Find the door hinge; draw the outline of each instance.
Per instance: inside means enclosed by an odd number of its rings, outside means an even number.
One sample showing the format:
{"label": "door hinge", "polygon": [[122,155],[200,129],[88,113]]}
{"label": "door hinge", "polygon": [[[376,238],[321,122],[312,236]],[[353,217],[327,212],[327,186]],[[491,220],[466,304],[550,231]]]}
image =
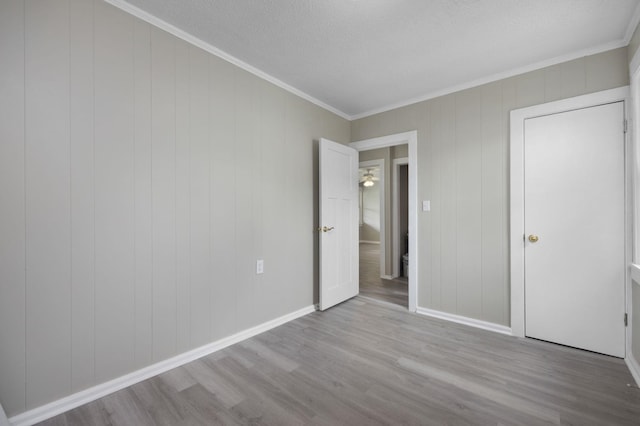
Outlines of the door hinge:
{"label": "door hinge", "polygon": [[626,312],[624,315],[624,325],[627,326],[628,326],[628,315]]}
{"label": "door hinge", "polygon": [[626,133],[627,133],[628,129],[628,120],[626,119],[624,119],[623,124],[623,132]]}

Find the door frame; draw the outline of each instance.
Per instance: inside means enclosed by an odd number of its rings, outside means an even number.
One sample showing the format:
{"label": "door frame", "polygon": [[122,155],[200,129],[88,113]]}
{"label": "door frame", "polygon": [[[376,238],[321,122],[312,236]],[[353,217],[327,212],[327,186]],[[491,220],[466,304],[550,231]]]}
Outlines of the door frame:
{"label": "door frame", "polygon": [[380,254],[379,265],[381,278],[387,278],[386,273],[386,225],[386,212],[385,199],[386,195],[385,188],[385,164],[384,159],[376,159],[367,161],[359,162],[359,168],[364,168],[379,167],[379,178],[378,182],[380,199],[379,202],[379,222],[380,234],[379,238],[380,250]]}
{"label": "door frame", "polygon": [[395,261],[392,265],[392,276],[395,278],[401,275],[400,271],[399,254],[401,254],[400,248],[399,229],[399,178],[399,167],[402,165],[409,165],[409,157],[403,157],[392,160],[392,210],[392,257]]}
{"label": "door frame", "polygon": [[409,195],[408,199],[409,207],[409,251],[411,254],[409,265],[408,300],[408,310],[415,313],[417,309],[418,287],[418,274],[417,259],[419,259],[418,246],[418,225],[417,208],[418,204],[417,179],[417,130],[406,132],[352,142],[348,145],[359,151],[364,151],[406,144],[408,145],[409,161]]}
{"label": "door frame", "polygon": [[[524,262],[525,258],[524,239],[525,232],[524,225],[525,215],[524,196],[524,127],[526,119],[591,107],[620,101],[624,102],[624,118],[628,121],[630,93],[629,86],[613,89],[514,110],[510,114],[510,251],[511,329],[514,336],[525,337],[525,273]],[[632,246],[631,234],[632,224],[631,162],[629,132],[625,132],[625,139],[625,260],[626,265],[631,264]],[[629,311],[629,270],[625,267],[625,311]],[[620,312],[620,320],[622,323],[624,312]],[[627,346],[630,338],[626,336]]]}

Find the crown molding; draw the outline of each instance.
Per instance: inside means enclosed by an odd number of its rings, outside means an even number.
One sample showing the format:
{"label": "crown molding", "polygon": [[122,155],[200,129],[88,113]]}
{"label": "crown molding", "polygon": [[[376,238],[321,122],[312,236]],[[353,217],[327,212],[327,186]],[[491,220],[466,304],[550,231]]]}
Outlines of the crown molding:
{"label": "crown molding", "polygon": [[137,18],[165,31],[230,63],[295,95],[310,102],[347,120],[351,120],[349,115],[278,79],[254,67],[202,40],[147,12],[123,0],[102,0],[107,3],[132,15]]}
{"label": "crown molding", "polygon": [[415,97],[361,113],[355,114],[348,114],[319,100],[312,96],[254,67],[202,40],[131,4],[124,0],[102,0],[146,22],[171,34],[222,59],[252,74],[349,121],[353,121],[432,99],[533,71],[583,57],[600,53],[628,45],[640,20],[640,3],[636,8],[628,25],[623,39],[570,53],[490,75],[477,79],[434,91]]}
{"label": "crown molding", "polygon": [[640,22],[640,4],[638,4],[635,9],[630,20],[625,32],[625,35],[623,39],[625,46],[629,44],[637,27]]}
{"label": "crown molding", "polygon": [[628,43],[623,40],[619,40],[614,42],[608,43],[590,48],[581,50],[524,66],[486,76],[481,78],[428,93],[424,95],[389,105],[362,113],[349,116],[351,121],[356,120],[414,104],[479,86],[515,76],[573,60],[626,46]]}

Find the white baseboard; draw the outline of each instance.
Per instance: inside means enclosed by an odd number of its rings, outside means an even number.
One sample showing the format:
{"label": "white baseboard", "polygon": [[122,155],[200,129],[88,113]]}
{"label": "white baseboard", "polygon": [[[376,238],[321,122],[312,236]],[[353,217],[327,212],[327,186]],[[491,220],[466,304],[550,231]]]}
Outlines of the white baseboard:
{"label": "white baseboard", "polygon": [[512,332],[510,327],[475,319],[426,308],[418,307],[416,313],[423,315],[446,320],[457,323],[494,332],[511,336]]}
{"label": "white baseboard", "polygon": [[381,278],[384,279],[388,280],[392,280],[396,278],[398,278],[391,275],[381,275]]}
{"label": "white baseboard", "polygon": [[359,240],[359,243],[364,244],[375,244],[380,245],[380,241],[375,241],[363,240]]}
{"label": "white baseboard", "polygon": [[312,305],[301,309],[219,340],[159,362],[107,382],[103,383],[17,415],[9,419],[9,424],[16,426],[29,426],[105,396],[122,389],[205,356],[269,330],[315,311],[315,306]]}
{"label": "white baseboard", "polygon": [[634,357],[632,353],[628,353],[627,358],[626,356],[625,361],[632,375],[635,380],[637,386],[640,387],[640,364],[638,364],[638,362]]}

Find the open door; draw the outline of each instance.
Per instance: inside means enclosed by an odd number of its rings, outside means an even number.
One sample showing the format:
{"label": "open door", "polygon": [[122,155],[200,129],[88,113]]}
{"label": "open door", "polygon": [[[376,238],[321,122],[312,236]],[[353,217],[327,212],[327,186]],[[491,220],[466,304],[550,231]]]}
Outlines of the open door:
{"label": "open door", "polygon": [[355,149],[326,139],[320,139],[319,148],[319,202],[320,212],[319,216],[320,248],[320,277],[319,304],[320,310],[324,310],[359,294],[358,201],[358,154]]}

